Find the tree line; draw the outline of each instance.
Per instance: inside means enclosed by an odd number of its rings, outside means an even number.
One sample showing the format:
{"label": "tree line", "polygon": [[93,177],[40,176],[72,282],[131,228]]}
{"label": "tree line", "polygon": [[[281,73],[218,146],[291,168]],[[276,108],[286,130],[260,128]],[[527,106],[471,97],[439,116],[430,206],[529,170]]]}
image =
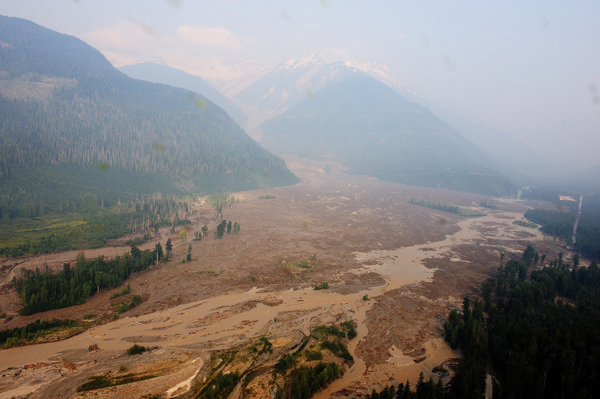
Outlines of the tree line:
{"label": "tree line", "polygon": [[130,213],[145,213],[147,217],[152,214],[157,215],[158,219],[173,219],[190,211],[193,200],[191,196],[184,196],[164,195],[159,191],[155,191],[151,194],[138,194],[126,197],[119,197],[110,195],[100,196],[92,192],[86,192],[73,196],[62,198],[55,198],[47,192],[41,191],[35,193],[36,201],[14,201],[15,197],[9,193],[0,196],[0,223],[7,223],[16,218],[33,218],[51,214],[65,215],[70,214],[98,214],[111,209],[119,213],[123,212]]}
{"label": "tree line", "polygon": [[[142,196],[126,201],[118,200],[111,209],[103,209],[94,194],[87,197],[87,206],[80,207],[82,220],[78,223],[55,229],[37,239],[30,239],[27,231],[19,233],[18,228],[11,239],[17,241],[22,238],[24,242],[0,247],[0,256],[9,257],[16,257],[28,254],[37,254],[79,249],[98,248],[106,245],[107,240],[121,237],[127,234],[145,232],[145,237],[149,238],[151,232],[157,233],[160,227],[170,226],[174,227],[190,223],[186,218],[191,209],[191,198],[181,198],[170,196],[163,197],[159,192],[151,195]],[[130,242],[136,246],[145,240],[141,238]],[[7,222],[8,224],[15,223],[19,225],[19,220]]]}
{"label": "tree line", "polygon": [[[62,37],[54,32],[36,32],[30,27],[19,36],[17,46],[0,49],[2,69],[9,72],[8,81],[27,75],[32,79],[42,79],[44,75],[76,79],[70,84],[57,85],[49,99],[34,101],[0,97],[0,143],[0,157],[3,173],[10,174],[11,165],[32,166],[55,163],[72,163],[80,165],[104,164],[108,167],[117,167],[132,171],[160,173],[170,176],[184,174],[223,174],[249,169],[262,172],[286,168],[281,159],[263,150],[221,109],[208,101],[200,108],[190,97],[190,93],[184,90],[132,79],[117,71],[94,49],[82,43],[66,43],[78,40],[71,37]],[[64,47],[81,46],[80,51],[65,56]],[[97,62],[87,68],[72,68],[78,64],[89,64],[92,58]],[[54,46],[57,53],[49,54]]]}
{"label": "tree line", "polygon": [[570,241],[572,237],[573,229],[576,218],[576,214],[566,210],[549,210],[536,208],[534,209],[530,209],[525,212],[524,217],[534,223],[541,225],[540,230],[544,233],[559,238]]}
{"label": "tree line", "polygon": [[[206,99],[201,107],[189,91],[132,79],[115,69],[99,52],[76,38],[48,30],[28,21],[1,16],[0,21],[4,45],[0,47],[0,67],[4,89],[0,99],[0,223],[20,218],[35,218],[51,213],[80,212],[91,204],[93,208],[113,207],[119,198],[127,201],[140,193],[149,194],[158,190],[171,195],[206,194],[226,190],[240,190],[294,183],[299,181],[285,166],[283,160],[265,150],[247,135],[224,111]],[[49,96],[23,97],[23,88],[48,83],[54,85]],[[97,195],[96,201],[88,201]]]}
{"label": "tree line", "polygon": [[292,370],[289,375],[283,390],[278,390],[275,398],[306,399],[311,398],[316,392],[325,387],[332,381],[338,378],[343,374],[338,364],[333,362],[329,363],[323,363],[321,362],[316,365],[308,367],[304,366],[297,367]]}
{"label": "tree line", "polygon": [[378,392],[374,388],[370,394],[365,395],[365,399],[444,399],[446,395],[441,379],[436,384],[432,378],[425,380],[422,371],[417,382],[413,390],[409,381],[405,383],[400,383],[397,387],[393,385],[386,386],[383,390],[379,391]]}
{"label": "tree line", "polygon": [[83,256],[79,256],[76,267],[72,268],[69,263],[65,263],[62,270],[58,274],[48,273],[42,273],[38,268],[34,271],[23,269],[21,277],[13,279],[13,281],[23,305],[20,311],[21,315],[28,315],[40,312],[82,304],[91,296],[103,289],[114,288],[120,285],[133,273],[146,270],[163,256],[162,246],[158,243],[153,251],[147,250],[142,251],[133,246],[129,252],[108,261],[102,256],[87,262]]}
{"label": "tree line", "polygon": [[577,230],[575,249],[579,251],[590,259],[600,260],[600,194],[592,194],[588,195],[585,195],[582,202],[582,211]]}
{"label": "tree line", "polygon": [[530,398],[594,398],[600,388],[600,273],[597,262],[593,261],[590,267],[581,267],[577,257],[570,263],[565,262],[562,255],[540,270],[529,271],[537,252],[529,247],[521,260],[510,260],[496,271],[495,276],[487,279],[481,286],[482,299],[472,302],[466,297],[461,312],[451,311],[445,327],[445,336],[453,347],[459,347],[463,350],[464,356],[446,394],[449,398],[485,398],[486,360],[491,358],[499,384],[494,384],[494,397],[503,398],[525,397]]}
{"label": "tree line", "polygon": [[468,209],[463,208],[453,205],[446,204],[439,202],[435,203],[428,200],[418,200],[418,201],[413,198],[409,202],[409,203],[445,212],[457,214],[463,216],[472,217],[485,216],[485,214],[472,211]]}
{"label": "tree line", "polygon": [[[580,219],[578,224],[576,241],[574,247],[580,253],[591,259],[600,260],[600,194],[596,193],[585,194],[582,203],[582,210]],[[577,216],[578,203],[570,201],[570,205],[564,208],[561,204],[557,204],[558,209],[554,210],[541,209],[537,208],[528,210],[524,215],[528,220],[541,225],[540,230],[544,233],[571,242],[573,234],[573,229]]]}
{"label": "tree line", "polygon": [[215,232],[214,235],[216,239],[222,238],[225,233],[229,234],[233,232],[234,234],[238,234],[240,232],[241,226],[236,222],[235,221],[232,225],[232,221],[222,220],[217,227]]}
{"label": "tree line", "polygon": [[[379,392],[373,390],[368,399],[416,398],[421,399],[485,398],[488,360],[494,366],[493,398],[596,398],[600,388],[600,269],[594,260],[589,267],[581,267],[577,254],[570,263],[565,261],[562,253],[555,259],[545,264],[545,255],[540,255],[532,246],[528,246],[520,259],[513,259],[500,266],[493,277],[486,279],[481,286],[481,299],[464,298],[461,310],[452,309],[444,326],[445,338],[453,348],[460,348],[464,355],[448,386],[443,387],[441,381],[425,380],[421,374],[414,390],[408,383],[387,387]],[[531,267],[542,263],[544,268],[531,271]]]}
{"label": "tree line", "polygon": [[40,321],[39,319],[35,321],[26,325],[27,326],[0,331],[0,346],[7,348],[24,344],[28,341],[32,341],[39,337],[42,337],[48,333],[58,329],[79,326],[74,320],[61,320],[57,319]]}

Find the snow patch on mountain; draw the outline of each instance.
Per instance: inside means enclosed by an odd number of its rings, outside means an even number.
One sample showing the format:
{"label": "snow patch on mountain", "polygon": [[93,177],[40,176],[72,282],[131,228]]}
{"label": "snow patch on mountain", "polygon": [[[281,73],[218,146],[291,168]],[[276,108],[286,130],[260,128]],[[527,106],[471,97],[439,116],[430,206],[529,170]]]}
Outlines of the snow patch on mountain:
{"label": "snow patch on mountain", "polygon": [[146,58],[135,63],[137,64],[146,63],[150,63],[162,65],[167,65],[167,64],[161,57],[155,56],[150,56]]}

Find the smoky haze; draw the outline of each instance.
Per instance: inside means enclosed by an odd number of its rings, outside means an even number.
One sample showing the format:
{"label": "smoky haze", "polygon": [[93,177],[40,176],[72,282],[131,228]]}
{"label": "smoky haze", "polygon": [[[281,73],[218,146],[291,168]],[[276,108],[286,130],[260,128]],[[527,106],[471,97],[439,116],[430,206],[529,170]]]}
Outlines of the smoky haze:
{"label": "smoky haze", "polygon": [[0,4],[0,343],[1,397],[57,397],[106,396],[118,398],[195,397],[378,397],[479,398],[484,397],[590,397],[600,390],[600,364],[592,354],[600,352],[600,145],[599,7],[595,4],[513,4],[496,0],[474,3],[313,0],[306,1],[76,0],[48,1],[8,0]]}
{"label": "smoky haze", "polygon": [[527,155],[565,165],[556,169],[568,172],[597,165],[600,136],[600,52],[594,38],[600,37],[600,6],[597,2],[517,4],[497,1],[477,3],[420,2],[416,3],[316,1],[303,2],[239,1],[198,2],[186,1],[76,1],[44,2],[7,0],[0,7],[0,14],[28,19],[51,29],[78,37],[99,50],[117,67],[134,64],[151,58],[204,79],[222,92],[236,80],[261,76],[284,60],[300,60],[315,53],[328,61],[351,61],[364,70],[371,70],[413,96],[410,101],[422,99],[471,123],[516,138],[514,147],[505,148],[507,163],[514,162],[510,149],[523,143]]}

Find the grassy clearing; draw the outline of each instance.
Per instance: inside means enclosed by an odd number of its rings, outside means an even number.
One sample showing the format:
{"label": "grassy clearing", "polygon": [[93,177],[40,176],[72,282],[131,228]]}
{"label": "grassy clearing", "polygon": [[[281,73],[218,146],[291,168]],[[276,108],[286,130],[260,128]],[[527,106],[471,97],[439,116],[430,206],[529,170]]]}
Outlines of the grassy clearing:
{"label": "grassy clearing", "polygon": [[18,218],[14,219],[9,223],[3,223],[0,232],[0,247],[9,247],[25,243],[28,240],[36,241],[50,234],[62,232],[66,230],[76,230],[78,227],[87,225],[88,222],[85,221],[83,215],[79,214],[50,214],[34,218]]}

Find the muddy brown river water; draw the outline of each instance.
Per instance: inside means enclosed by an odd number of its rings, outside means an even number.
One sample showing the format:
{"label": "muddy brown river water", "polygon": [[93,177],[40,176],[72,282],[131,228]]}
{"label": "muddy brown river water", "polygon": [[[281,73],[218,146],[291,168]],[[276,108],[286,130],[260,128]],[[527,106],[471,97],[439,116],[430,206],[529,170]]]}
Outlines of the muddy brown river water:
{"label": "muddy brown river water", "polygon": [[[369,334],[365,324],[366,314],[373,302],[363,300],[364,295],[374,298],[385,292],[431,280],[436,270],[423,266],[423,259],[439,257],[451,247],[471,242],[480,233],[476,227],[488,222],[499,222],[494,215],[464,220],[458,223],[460,230],[441,241],[387,251],[381,250],[355,254],[357,260],[364,263],[363,268],[351,271],[357,274],[371,272],[379,273],[386,281],[385,285],[349,294],[341,294],[331,290],[293,289],[276,293],[264,292],[256,288],[244,292],[232,293],[182,305],[138,317],[126,318],[91,329],[82,334],[63,341],[13,348],[0,352],[0,369],[31,363],[47,361],[54,356],[68,350],[84,348],[93,343],[108,349],[126,349],[134,342],[147,345],[158,345],[162,347],[179,347],[223,349],[242,342],[257,334],[270,322],[288,323],[288,328],[295,328],[307,333],[316,321],[326,321],[331,315],[340,313],[351,314],[358,325],[358,337],[349,345],[349,351],[355,356],[355,363],[341,379],[336,381],[316,396],[322,398],[352,383],[365,373],[365,364],[355,353],[356,345]],[[387,373],[400,374],[403,368],[412,367],[421,370],[436,364],[452,356],[452,352],[442,340],[428,343],[431,356],[424,362],[417,364],[394,347],[389,348],[391,356]],[[292,321],[277,320],[278,315],[301,310],[300,316]],[[519,214],[510,214],[512,218]]]}
{"label": "muddy brown river water", "polygon": [[[266,333],[275,342],[291,342],[290,336],[306,335],[318,324],[337,323],[350,319],[356,322],[358,335],[347,346],[355,361],[344,375],[314,397],[325,398],[344,388],[362,392],[393,382],[416,381],[421,371],[429,379],[433,368],[461,354],[451,350],[441,336],[440,327],[449,309],[460,305],[462,296],[471,293],[485,275],[494,269],[500,252],[520,254],[528,242],[541,244],[543,237],[538,231],[511,224],[514,219],[521,219],[527,204],[522,201],[498,199],[499,209],[488,212],[488,216],[468,219],[408,204],[410,197],[429,198],[466,207],[475,206],[483,200],[479,195],[380,182],[370,177],[339,174],[328,175],[319,168],[292,164],[303,183],[296,186],[240,194],[241,204],[227,211],[227,218],[242,223],[244,233],[223,239],[194,242],[194,262],[181,264],[189,243],[178,243],[173,260],[150,271],[134,275],[129,279],[133,290],[147,299],[127,314],[134,315],[106,323],[110,316],[110,291],[99,293],[78,308],[56,310],[45,316],[81,320],[85,314],[96,313],[106,322],[68,340],[0,350],[0,370],[25,364],[73,358],[73,350],[84,352],[94,343],[104,350],[124,351],[134,343],[161,348],[156,352],[197,350],[192,356],[207,355],[212,350],[229,348]],[[56,268],[76,257],[74,252],[20,260],[13,273],[20,267],[34,268],[44,260]],[[166,389],[187,389],[200,365],[190,363],[181,377],[173,378]],[[15,292],[7,291],[2,296],[4,309],[18,310],[19,299]],[[88,257],[124,253],[124,246],[85,251]],[[311,257],[318,259],[313,270],[295,270],[289,265]],[[208,207],[195,214],[193,222],[199,228],[214,211]],[[0,397],[15,395],[17,388],[0,388]],[[330,290],[312,290],[319,281],[329,281]],[[267,202],[254,199],[267,193],[278,197]],[[38,388],[37,383],[21,389],[31,392]],[[17,320],[11,321],[23,324],[34,320]]]}

